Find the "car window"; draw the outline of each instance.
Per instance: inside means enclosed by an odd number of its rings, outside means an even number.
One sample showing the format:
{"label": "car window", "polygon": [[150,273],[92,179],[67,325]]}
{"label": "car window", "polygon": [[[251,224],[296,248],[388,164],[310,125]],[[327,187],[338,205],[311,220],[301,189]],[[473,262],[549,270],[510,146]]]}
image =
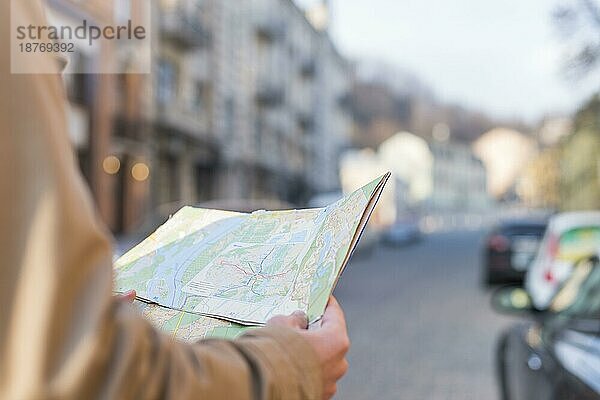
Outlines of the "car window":
{"label": "car window", "polygon": [[537,225],[509,225],[497,230],[507,235],[522,234],[527,234],[539,236],[543,235],[545,230],[545,226]]}
{"label": "car window", "polygon": [[569,261],[573,262],[596,252],[599,247],[600,249],[600,227],[595,226],[593,227],[582,227],[569,230],[565,232],[560,236],[556,258],[559,260]]}

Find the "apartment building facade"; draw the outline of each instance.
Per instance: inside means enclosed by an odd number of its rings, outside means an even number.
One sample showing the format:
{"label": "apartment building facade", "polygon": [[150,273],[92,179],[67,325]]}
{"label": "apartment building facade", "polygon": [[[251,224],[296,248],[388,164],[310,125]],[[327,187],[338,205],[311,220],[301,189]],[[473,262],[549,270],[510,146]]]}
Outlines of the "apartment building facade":
{"label": "apartment building facade", "polygon": [[[99,8],[90,7],[94,1],[48,0],[61,4],[58,8],[67,14],[81,10],[97,13],[96,19],[101,22],[128,20],[147,13],[151,16],[152,74],[86,75],[66,75],[72,106],[71,129],[85,175],[92,185],[104,219],[114,232],[135,231],[145,220],[161,218],[185,204],[196,204],[215,199],[243,199],[280,200],[301,206],[313,194],[339,188],[338,158],[351,129],[351,112],[347,104],[352,83],[350,65],[336,50],[326,31],[315,28],[292,0],[177,0],[98,2]],[[108,48],[97,54],[73,56],[82,63],[98,62],[107,57],[116,57]],[[91,100],[79,101],[78,87],[89,97],[89,87],[96,88]]]}
{"label": "apartment building facade", "polygon": [[215,199],[248,199],[281,200],[294,204],[302,204],[314,193],[339,188],[338,157],[351,128],[351,113],[346,103],[352,83],[350,66],[336,50],[326,32],[316,29],[292,0],[161,0],[153,4],[154,61],[152,78],[145,83],[144,96],[139,101],[149,137],[144,140],[151,169],[150,209],[164,208],[170,212],[181,204],[193,204]]}
{"label": "apartment building facade", "polygon": [[429,210],[446,212],[459,211],[476,211],[485,210],[490,204],[490,199],[487,192],[486,170],[483,162],[474,155],[470,145],[466,143],[446,141],[432,141],[429,146],[434,159],[432,175],[433,188],[431,196],[428,202]]}
{"label": "apartment building facade", "polygon": [[307,19],[302,11],[291,0],[256,0],[252,1],[212,1],[214,20],[213,53],[211,57],[213,111],[212,116],[212,129],[224,143],[219,178],[220,197],[281,199],[291,203],[303,203],[312,193],[339,189],[338,160],[340,149],[351,128],[351,113],[342,101],[348,96],[352,84],[350,66],[337,52],[326,32],[317,30]]}

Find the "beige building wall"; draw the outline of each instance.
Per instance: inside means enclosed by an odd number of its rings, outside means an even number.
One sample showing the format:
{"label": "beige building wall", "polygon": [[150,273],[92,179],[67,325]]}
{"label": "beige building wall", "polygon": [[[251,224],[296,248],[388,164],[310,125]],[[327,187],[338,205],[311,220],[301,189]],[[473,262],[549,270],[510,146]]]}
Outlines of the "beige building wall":
{"label": "beige building wall", "polygon": [[487,179],[488,191],[490,195],[496,198],[500,198],[508,193],[514,186],[518,177],[527,164],[538,152],[535,140],[521,133],[514,130],[503,128],[496,128],[484,134],[475,141],[473,145],[473,150],[476,156],[483,161],[487,171]]}

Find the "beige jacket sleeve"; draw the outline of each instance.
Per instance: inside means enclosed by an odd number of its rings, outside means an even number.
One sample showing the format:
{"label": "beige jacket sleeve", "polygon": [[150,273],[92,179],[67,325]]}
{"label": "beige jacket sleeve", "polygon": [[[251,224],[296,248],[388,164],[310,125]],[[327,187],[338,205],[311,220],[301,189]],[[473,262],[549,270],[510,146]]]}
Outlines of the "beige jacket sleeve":
{"label": "beige jacket sleeve", "polygon": [[[263,329],[236,341],[209,340],[195,345],[179,343],[153,329],[130,305],[114,300],[111,295],[112,276],[111,251],[107,233],[96,217],[90,198],[77,169],[68,140],[64,106],[65,100],[59,75],[10,75],[9,6],[17,7],[15,15],[26,24],[44,21],[37,0],[1,0],[0,5],[0,364],[0,399],[311,399],[320,397],[321,383],[320,371],[313,351],[298,334],[286,329]],[[54,62],[42,57],[39,62]]]}

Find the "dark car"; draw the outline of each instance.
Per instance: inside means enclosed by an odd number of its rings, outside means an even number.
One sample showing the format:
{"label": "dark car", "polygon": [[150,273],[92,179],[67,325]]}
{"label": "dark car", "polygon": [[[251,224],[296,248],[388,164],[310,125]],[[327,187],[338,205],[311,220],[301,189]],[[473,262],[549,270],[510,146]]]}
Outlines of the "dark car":
{"label": "dark car", "polygon": [[502,222],[492,229],[485,240],[483,259],[483,280],[485,284],[510,283],[522,283],[529,264],[533,261],[537,252],[547,225],[546,221],[534,220],[514,220]]}
{"label": "dark car", "polygon": [[495,308],[503,313],[529,315],[533,321],[516,325],[507,330],[500,338],[497,350],[497,372],[502,400],[600,400],[600,269],[596,256],[578,264],[574,273],[553,299],[551,308],[547,311],[535,312],[527,293],[521,288],[504,288],[495,293],[492,300]]}

